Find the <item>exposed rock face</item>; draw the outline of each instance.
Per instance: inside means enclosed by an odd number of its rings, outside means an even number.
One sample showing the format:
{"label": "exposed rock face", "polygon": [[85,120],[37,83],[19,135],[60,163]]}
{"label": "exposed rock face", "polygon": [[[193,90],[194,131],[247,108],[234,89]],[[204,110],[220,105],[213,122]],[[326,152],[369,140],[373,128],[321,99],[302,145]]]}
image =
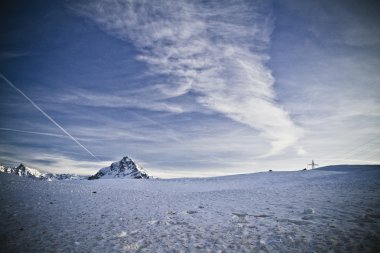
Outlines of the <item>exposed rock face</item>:
{"label": "exposed rock face", "polygon": [[36,169],[30,168],[25,166],[21,163],[19,166],[12,168],[10,167],[0,166],[0,172],[15,174],[19,176],[34,177],[39,177],[43,174]]}
{"label": "exposed rock face", "polygon": [[130,158],[127,156],[121,160],[117,162],[112,163],[109,167],[106,167],[101,169],[94,175],[88,178],[90,180],[98,179],[121,178],[144,179],[150,178],[150,176],[140,167]]}

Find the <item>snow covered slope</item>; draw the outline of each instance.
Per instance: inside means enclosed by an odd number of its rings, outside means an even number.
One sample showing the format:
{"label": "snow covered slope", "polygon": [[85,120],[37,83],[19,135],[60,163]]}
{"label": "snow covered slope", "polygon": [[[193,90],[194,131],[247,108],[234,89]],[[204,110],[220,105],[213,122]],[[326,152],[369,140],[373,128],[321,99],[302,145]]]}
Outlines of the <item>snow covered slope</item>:
{"label": "snow covered slope", "polygon": [[286,172],[268,172],[223,177],[190,179],[150,180],[129,180],[127,185],[124,180],[62,180],[58,181],[34,180],[0,172],[0,201],[1,205],[0,220],[0,252],[219,252],[380,252],[380,166],[368,168],[360,166],[342,170],[343,167],[336,166],[329,169]]}
{"label": "snow covered slope", "polygon": [[124,156],[120,161],[112,163],[109,167],[106,167],[101,169],[94,175],[88,178],[91,180],[96,179],[125,178],[131,178],[136,179],[149,178],[149,175],[130,158],[128,156]]}
{"label": "snow covered slope", "polygon": [[39,178],[39,179],[51,181],[56,180],[81,180],[88,179],[88,176],[85,176],[73,174],[63,174],[47,173],[43,173]]}
{"label": "snow covered slope", "polygon": [[34,177],[39,177],[43,174],[36,169],[31,168],[24,166],[22,163],[18,166],[13,168],[4,166],[0,166],[0,172],[15,174],[19,176]]}
{"label": "snow covered slope", "polygon": [[0,165],[0,172],[7,173],[11,173],[10,170],[11,172],[11,167],[7,166]]}
{"label": "snow covered slope", "polygon": [[24,177],[34,178],[38,179],[51,181],[56,180],[66,180],[83,179],[87,179],[87,177],[85,176],[81,176],[74,174],[63,174],[47,173],[43,173],[39,171],[36,169],[30,168],[26,166],[21,163],[19,166],[12,168],[13,167],[4,166],[0,165],[0,172],[6,173],[13,174]]}
{"label": "snow covered slope", "polygon": [[368,170],[374,170],[379,169],[379,165],[331,165],[329,166],[319,167],[313,170],[335,171],[342,171],[340,172],[346,171],[346,172],[350,171],[354,171],[361,170],[361,171]]}

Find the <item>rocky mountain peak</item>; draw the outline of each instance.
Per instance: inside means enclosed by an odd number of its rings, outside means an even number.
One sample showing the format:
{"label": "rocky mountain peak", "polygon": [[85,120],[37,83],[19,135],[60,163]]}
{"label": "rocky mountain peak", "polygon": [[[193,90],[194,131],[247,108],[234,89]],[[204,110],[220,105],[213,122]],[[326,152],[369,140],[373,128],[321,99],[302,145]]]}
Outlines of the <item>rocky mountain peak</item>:
{"label": "rocky mountain peak", "polygon": [[136,179],[149,178],[149,175],[138,165],[129,157],[125,155],[120,161],[112,163],[109,167],[106,167],[101,169],[94,175],[88,178],[91,179],[89,180],[104,178],[129,178]]}

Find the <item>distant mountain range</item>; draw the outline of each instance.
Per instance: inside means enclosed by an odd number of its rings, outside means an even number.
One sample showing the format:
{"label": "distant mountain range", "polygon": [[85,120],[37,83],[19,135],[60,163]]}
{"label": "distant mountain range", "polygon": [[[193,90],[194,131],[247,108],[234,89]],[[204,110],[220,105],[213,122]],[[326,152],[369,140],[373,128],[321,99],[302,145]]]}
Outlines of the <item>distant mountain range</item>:
{"label": "distant mountain range", "polygon": [[0,166],[0,172],[15,174],[19,176],[34,177],[39,177],[44,174],[40,172],[36,169],[34,169],[24,166],[22,163],[18,166],[13,168],[4,166]]}
{"label": "distant mountain range", "polygon": [[56,180],[79,180],[87,179],[91,180],[100,179],[119,178],[138,179],[145,179],[152,178],[147,173],[130,158],[126,156],[121,159],[120,161],[112,163],[109,167],[105,167],[101,169],[94,175],[89,177],[72,174],[66,174],[44,173],[41,172],[36,169],[27,167],[21,163],[18,167],[13,167],[4,166],[0,165],[0,172],[18,175],[19,176],[28,177],[51,181]]}
{"label": "distant mountain range", "polygon": [[0,166],[0,172],[18,175],[18,176],[35,178],[50,181],[57,180],[78,179],[87,179],[87,177],[85,176],[81,176],[74,174],[63,174],[47,173],[43,173],[34,168],[30,168],[21,163],[19,166],[15,167]]}

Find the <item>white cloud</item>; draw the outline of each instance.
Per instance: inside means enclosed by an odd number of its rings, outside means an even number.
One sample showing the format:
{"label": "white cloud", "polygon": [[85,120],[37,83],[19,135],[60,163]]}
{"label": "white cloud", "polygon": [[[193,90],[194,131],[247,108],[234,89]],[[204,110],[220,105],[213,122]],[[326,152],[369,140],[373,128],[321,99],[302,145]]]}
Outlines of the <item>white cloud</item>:
{"label": "white cloud", "polygon": [[[370,5],[363,2],[343,1],[293,1],[289,1],[293,20],[287,15],[290,11],[281,13],[276,17],[282,28],[278,30],[273,55],[277,81],[280,85],[278,91],[283,99],[283,106],[292,112],[293,120],[302,126],[305,132],[305,137],[302,141],[302,147],[308,152],[302,157],[309,157],[325,164],[325,161],[337,163],[361,163],[378,162],[379,158],[376,148],[376,144],[368,141],[379,136],[380,109],[379,96],[380,92],[379,79],[380,81],[379,68],[380,64],[377,47],[369,46],[376,42],[377,34],[369,32],[372,28],[366,26],[365,20],[375,19]],[[371,34],[372,39],[360,44],[360,36],[350,42],[344,34],[349,31],[358,27]],[[346,152],[364,144],[365,148],[363,152],[355,152],[351,158]],[[371,11],[361,15],[359,10],[366,8]],[[358,4],[360,8],[346,8]],[[308,33],[313,36],[303,36]],[[299,19],[305,20],[300,24]],[[354,27],[351,22],[356,22]]]}
{"label": "white cloud", "polygon": [[307,154],[303,147],[300,146],[296,147],[296,149],[297,155],[302,156]]}
{"label": "white cloud", "polygon": [[[70,92],[74,93],[70,95],[62,95],[59,99],[55,99],[56,102],[60,100],[62,102],[75,102],[73,103],[89,106],[101,107],[120,108],[135,108],[146,109],[156,111],[160,111],[176,113],[182,113],[185,109],[181,105],[155,100],[149,93],[147,96],[143,97],[138,94],[131,92],[126,93],[128,94],[103,94],[82,90],[77,89]],[[150,89],[151,90],[146,92],[151,92],[154,90]]]}
{"label": "white cloud", "polygon": [[22,57],[32,56],[33,54],[28,52],[20,51],[2,51],[4,52],[0,52],[0,58],[1,60],[5,60],[17,58]]}
{"label": "white cloud", "polygon": [[[295,143],[302,134],[302,130],[294,124],[285,110],[275,102],[275,93],[273,89],[274,78],[266,65],[268,57],[263,51],[268,45],[272,28],[271,16],[261,12],[270,12],[265,5],[265,1],[247,2],[236,1],[233,5],[226,5],[221,3],[197,4],[181,1],[95,1],[87,4],[77,4],[73,6],[76,12],[96,22],[104,31],[123,40],[130,41],[136,46],[140,53],[136,59],[147,63],[153,74],[166,77],[166,83],[152,84],[159,90],[162,98],[175,97],[194,91],[198,96],[196,101],[203,106],[236,121],[261,131],[263,136],[271,142],[272,146],[271,153],[275,153]],[[168,111],[182,112],[172,105],[154,103],[150,108],[163,108]],[[104,105],[109,98],[103,96],[95,99]]]}
{"label": "white cloud", "polygon": [[72,159],[72,156],[69,156],[57,154],[35,153],[28,152],[28,154],[23,156],[21,160],[13,156],[3,155],[0,156],[0,160],[5,161],[11,162],[15,167],[20,163],[22,163],[29,167],[38,169],[42,172],[61,173],[72,173],[80,175],[91,175],[96,173],[99,169],[103,167],[108,166],[113,162],[109,161],[105,161],[101,162],[95,161],[78,160]]}

